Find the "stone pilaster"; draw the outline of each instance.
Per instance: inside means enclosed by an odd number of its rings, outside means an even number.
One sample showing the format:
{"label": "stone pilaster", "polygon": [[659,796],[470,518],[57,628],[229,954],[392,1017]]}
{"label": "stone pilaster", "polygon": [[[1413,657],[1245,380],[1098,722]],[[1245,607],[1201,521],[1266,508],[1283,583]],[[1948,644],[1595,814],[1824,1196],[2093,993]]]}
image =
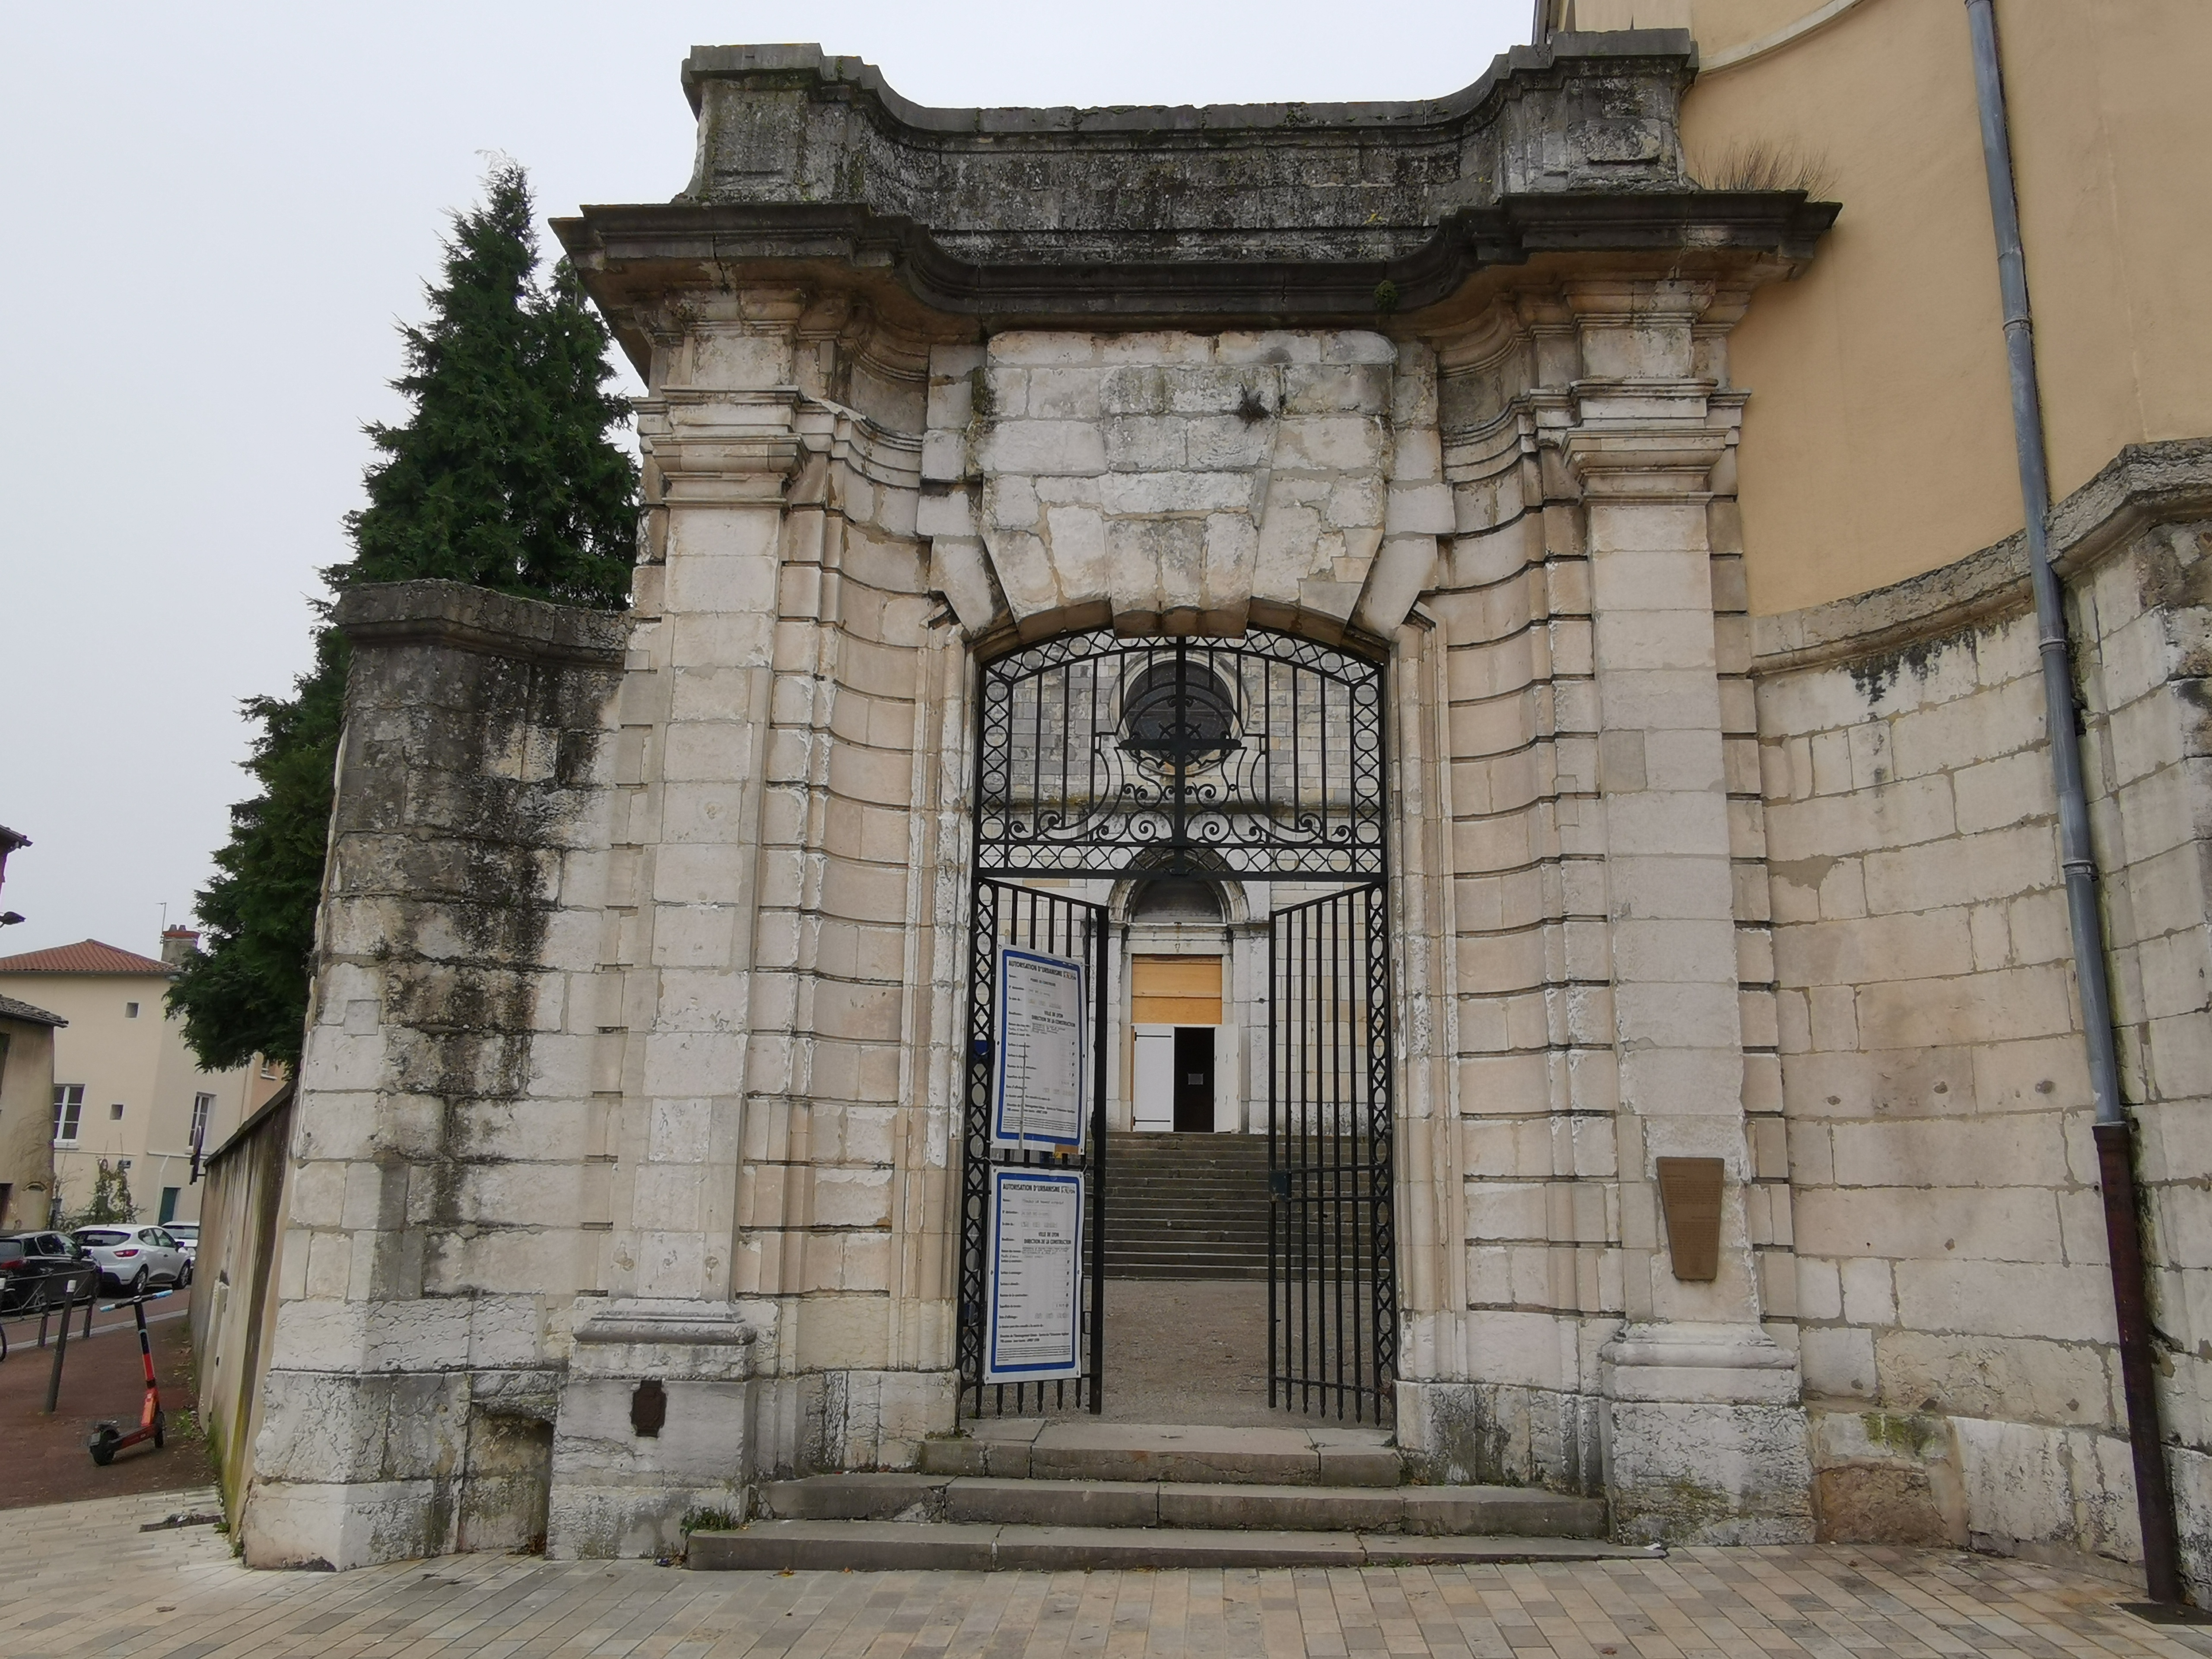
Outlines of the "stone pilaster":
{"label": "stone pilaster", "polygon": [[[1582,492],[1589,568],[1599,823],[1577,828],[1602,844],[1607,902],[1605,938],[1617,1057],[1626,1328],[1601,1352],[1607,1486],[1620,1534],[1713,1542],[1789,1541],[1811,1536],[1808,1453],[1796,1356],[1765,1328],[1749,1196],[1757,1174],[1746,1121],[1747,1046],[1771,1047],[1755,989],[1747,1005],[1740,960],[1736,864],[1756,826],[1732,824],[1721,631],[1717,625],[1709,512],[1714,477],[1733,443],[1735,410],[1701,362],[1698,323],[1715,296],[1705,284],[1642,282],[1578,284],[1569,290],[1582,370],[1560,449]],[[1725,1170],[1718,1273],[1710,1281],[1680,1279],[1656,1200],[1656,1160],[1670,1155],[1718,1158]]]}

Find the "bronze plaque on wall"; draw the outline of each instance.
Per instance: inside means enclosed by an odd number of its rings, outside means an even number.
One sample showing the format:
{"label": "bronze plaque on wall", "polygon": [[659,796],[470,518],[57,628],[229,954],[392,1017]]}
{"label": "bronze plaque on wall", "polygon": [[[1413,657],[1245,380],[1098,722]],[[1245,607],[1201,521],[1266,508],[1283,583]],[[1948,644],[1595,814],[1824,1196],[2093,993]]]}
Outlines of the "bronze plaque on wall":
{"label": "bronze plaque on wall", "polygon": [[1711,1281],[1717,1276],[1724,1163],[1718,1158],[1661,1157],[1656,1160],[1662,1205],[1664,1212],[1673,1273],[1678,1279]]}

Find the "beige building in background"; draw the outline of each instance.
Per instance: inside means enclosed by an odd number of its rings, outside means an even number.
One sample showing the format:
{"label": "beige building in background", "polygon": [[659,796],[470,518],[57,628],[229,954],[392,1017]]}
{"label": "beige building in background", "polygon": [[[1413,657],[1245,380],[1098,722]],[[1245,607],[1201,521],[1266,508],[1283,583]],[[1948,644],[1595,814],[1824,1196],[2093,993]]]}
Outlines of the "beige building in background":
{"label": "beige building in background", "polygon": [[[0,997],[0,1232],[43,1226],[48,1218],[53,1163],[46,1114],[52,1094],[54,1030],[66,1022],[43,1009],[8,997]],[[0,825],[0,889],[3,889],[8,857],[32,844],[29,836]]]}
{"label": "beige building in background", "polygon": [[54,1161],[50,1123],[55,1030],[66,1023],[61,1017],[12,997],[0,996],[0,1233],[44,1227],[48,1220]]}
{"label": "beige building in background", "polygon": [[[55,1012],[67,1024],[54,1036],[52,1081],[46,1099],[46,1133],[52,1151],[54,1186],[64,1218],[88,1202],[100,1161],[125,1171],[140,1220],[189,1221],[198,1218],[201,1192],[189,1174],[196,1133],[210,1151],[283,1084],[279,1069],[259,1061],[217,1073],[201,1071],[184,1041],[182,1021],[167,1014],[163,1000],[174,972],[173,960],[150,959],[89,939],[76,945],[0,957],[0,992]],[[191,950],[198,937],[188,930],[172,928],[162,938],[165,957]],[[43,1212],[24,1224],[46,1224]]]}

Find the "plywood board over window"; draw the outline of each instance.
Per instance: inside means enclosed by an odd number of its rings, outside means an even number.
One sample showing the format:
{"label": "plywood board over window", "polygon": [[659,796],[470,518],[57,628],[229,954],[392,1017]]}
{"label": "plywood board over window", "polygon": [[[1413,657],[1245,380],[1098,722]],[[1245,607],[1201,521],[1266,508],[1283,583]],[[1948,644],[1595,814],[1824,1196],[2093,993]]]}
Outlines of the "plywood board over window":
{"label": "plywood board over window", "polygon": [[1137,956],[1132,967],[1133,1024],[1182,1026],[1218,1025],[1223,1023],[1223,958],[1219,956]]}

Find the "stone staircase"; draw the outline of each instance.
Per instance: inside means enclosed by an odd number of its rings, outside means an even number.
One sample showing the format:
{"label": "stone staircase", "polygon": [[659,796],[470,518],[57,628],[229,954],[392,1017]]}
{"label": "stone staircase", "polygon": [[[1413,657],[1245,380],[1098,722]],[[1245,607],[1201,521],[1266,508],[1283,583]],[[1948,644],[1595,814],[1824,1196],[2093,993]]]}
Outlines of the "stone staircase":
{"label": "stone staircase", "polygon": [[[1117,1133],[1108,1136],[1105,1261],[1109,1279],[1266,1279],[1269,1197],[1267,1141],[1264,1135],[1205,1133]],[[1344,1261],[1364,1273],[1371,1257],[1371,1239],[1308,1240],[1307,1249],[1327,1251],[1333,1243]]]}
{"label": "stone staircase", "polygon": [[921,1473],[830,1474],[767,1484],[758,1492],[762,1517],[735,1529],[693,1531],[687,1559],[692,1569],[983,1570],[1473,1563],[1651,1557],[1661,1551],[1607,1544],[1602,1501],[1508,1486],[1404,1485],[1402,1462],[1384,1431],[1347,1427],[1230,1428],[1001,1418],[976,1422],[968,1434],[926,1441]]}
{"label": "stone staircase", "polygon": [[1267,1139],[1263,1135],[1127,1133],[1109,1134],[1107,1146],[1105,1262],[1109,1279],[1264,1280],[1267,1275],[1268,1198]]}

